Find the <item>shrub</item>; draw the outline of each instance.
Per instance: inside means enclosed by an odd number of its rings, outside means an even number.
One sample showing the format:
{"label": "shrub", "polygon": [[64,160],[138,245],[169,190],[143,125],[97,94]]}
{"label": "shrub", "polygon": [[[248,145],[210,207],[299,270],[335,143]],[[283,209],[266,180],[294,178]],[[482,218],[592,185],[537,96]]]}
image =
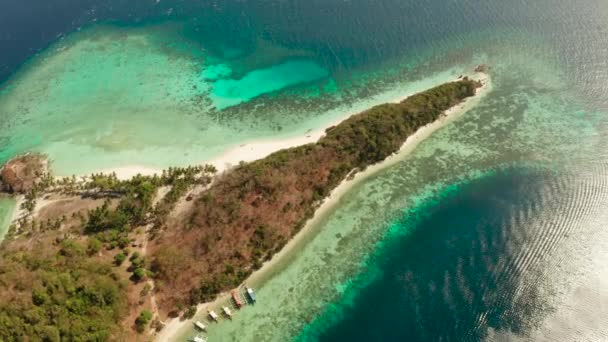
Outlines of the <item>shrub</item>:
{"label": "shrub", "polygon": [[90,238],[88,243],[87,252],[88,255],[93,255],[97,253],[101,250],[102,246],[103,245],[101,241],[96,238]]}
{"label": "shrub", "polygon": [[147,310],[143,310],[137,318],[136,317],[135,323],[137,330],[137,331],[141,332],[145,331],[146,327],[151,320],[153,316],[151,312]]}
{"label": "shrub", "polygon": [[140,281],[146,278],[146,270],[140,267],[138,268],[136,268],[133,273],[133,279],[136,281]]}
{"label": "shrub", "polygon": [[135,251],[137,252],[134,252],[130,258],[129,259],[132,263],[136,258],[137,260],[140,256],[139,252]]}
{"label": "shrub", "polygon": [[40,306],[44,304],[48,301],[49,297],[45,290],[43,289],[34,289],[32,293],[32,301],[35,305]]}
{"label": "shrub", "polygon": [[183,317],[185,319],[190,319],[194,317],[197,311],[197,310],[196,306],[189,306],[187,310],[184,312]]}
{"label": "shrub", "polygon": [[124,253],[120,252],[114,256],[114,262],[116,266],[120,266],[126,259],[127,257]]}
{"label": "shrub", "polygon": [[145,284],[140,293],[140,296],[143,297],[147,296],[151,289],[151,288],[150,284]]}

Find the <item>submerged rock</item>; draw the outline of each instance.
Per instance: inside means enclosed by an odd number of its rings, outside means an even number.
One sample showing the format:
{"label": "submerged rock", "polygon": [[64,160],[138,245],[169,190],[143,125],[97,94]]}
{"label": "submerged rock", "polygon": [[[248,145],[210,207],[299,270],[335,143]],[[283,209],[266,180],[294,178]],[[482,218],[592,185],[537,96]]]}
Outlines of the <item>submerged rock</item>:
{"label": "submerged rock", "polygon": [[487,73],[489,70],[489,66],[485,64],[479,64],[474,70],[475,72],[482,73]]}
{"label": "submerged rock", "polygon": [[0,190],[4,192],[13,193],[26,193],[32,190],[40,182],[47,171],[48,165],[46,157],[44,155],[32,153],[16,157],[5,164],[0,171]]}

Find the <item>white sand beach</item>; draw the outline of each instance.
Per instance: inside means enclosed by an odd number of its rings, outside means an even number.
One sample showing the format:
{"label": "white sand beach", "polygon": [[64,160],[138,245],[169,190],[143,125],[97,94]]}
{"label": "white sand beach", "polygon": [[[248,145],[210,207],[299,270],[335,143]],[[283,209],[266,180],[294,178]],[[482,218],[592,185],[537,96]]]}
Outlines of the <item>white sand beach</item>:
{"label": "white sand beach", "polygon": [[[239,164],[241,162],[249,162],[264,158],[269,155],[280,150],[316,142],[324,135],[327,128],[337,125],[344,120],[357,113],[346,113],[340,119],[329,123],[318,129],[310,131],[302,135],[280,139],[258,140],[244,143],[227,151],[215,158],[201,161],[200,164],[212,164],[221,172]],[[128,165],[119,167],[101,170],[98,172],[107,173],[115,172],[119,179],[128,179],[138,174],[145,175],[159,174],[162,169],[139,165]],[[476,73],[468,76],[474,79],[487,82],[487,74]],[[414,94],[406,94],[391,101],[397,103],[402,101]],[[452,79],[445,82],[455,81],[458,79]]]}

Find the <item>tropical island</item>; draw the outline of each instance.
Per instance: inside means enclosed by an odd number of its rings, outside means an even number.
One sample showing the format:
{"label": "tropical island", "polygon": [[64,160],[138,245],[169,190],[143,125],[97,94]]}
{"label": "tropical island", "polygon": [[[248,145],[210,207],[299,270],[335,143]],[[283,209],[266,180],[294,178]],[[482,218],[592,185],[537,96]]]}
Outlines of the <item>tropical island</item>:
{"label": "tropical island", "polygon": [[441,119],[447,111],[475,95],[484,82],[463,77],[409,97],[398,103],[387,103],[352,116],[327,130],[317,142],[282,150],[256,161],[241,164],[221,173],[212,165],[171,168],[155,175],[140,175],[124,180],[111,173],[57,179],[50,174],[45,156],[32,154],[17,157],[5,165],[0,173],[3,191],[20,197],[20,210],[0,248],[0,340],[19,340],[29,337],[45,340],[147,340],[152,332],[161,330],[169,318],[190,318],[196,313],[199,304],[212,301],[219,295],[237,287],[277,253],[303,228],[330,194],[345,180],[385,160],[399,151],[407,140],[422,128]]}

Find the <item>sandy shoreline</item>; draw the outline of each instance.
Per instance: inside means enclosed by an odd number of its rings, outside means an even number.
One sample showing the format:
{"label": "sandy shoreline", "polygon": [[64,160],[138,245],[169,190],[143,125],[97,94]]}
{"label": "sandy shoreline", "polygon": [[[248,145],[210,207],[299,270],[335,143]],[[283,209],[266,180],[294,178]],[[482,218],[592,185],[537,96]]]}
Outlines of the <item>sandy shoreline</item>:
{"label": "sandy shoreline", "polygon": [[[280,150],[316,142],[324,135],[327,128],[337,125],[352,116],[360,112],[354,112],[352,113],[347,113],[339,119],[328,123],[321,128],[309,131],[302,135],[293,137],[250,141],[228,150],[217,157],[202,161],[198,164],[211,164],[215,166],[220,173],[242,162],[249,162],[264,158],[271,154]],[[97,172],[108,174],[114,172],[119,179],[129,179],[138,174],[150,176],[156,174],[160,174],[163,169],[140,165],[128,165],[119,167],[104,169]],[[394,99],[390,102],[397,103],[404,100],[418,92],[409,93]],[[485,74],[476,73],[468,76],[480,80],[485,77]],[[456,81],[459,79],[455,78],[441,83]]]}
{"label": "sandy shoreline", "polygon": [[22,208],[22,205],[25,201],[25,196],[23,195],[18,195],[12,198],[16,201],[15,206],[15,207],[12,214],[11,223],[12,224],[16,223],[19,219],[26,215],[26,210]]}
{"label": "sandy shoreline", "polygon": [[[253,273],[244,283],[255,284],[266,276],[283,259],[306,238],[311,228],[320,222],[336,205],[345,194],[355,185],[378,172],[391,166],[408,156],[411,151],[422,141],[433,133],[458,117],[479,102],[481,98],[491,90],[492,86],[488,74],[476,73],[470,77],[483,83],[482,87],[477,89],[476,95],[447,110],[441,118],[421,128],[408,138],[397,153],[390,156],[383,161],[369,167],[365,170],[357,173],[350,179],[345,180],[338,185],[317,209],[312,217],[306,224],[286,245],[258,270]],[[254,153],[250,157],[258,157],[250,160],[260,159],[273,152],[273,148],[281,149],[300,145],[317,141],[324,133],[325,129],[309,133],[306,137],[287,139],[284,146],[281,142],[261,142],[248,144],[242,148],[231,150],[220,158],[213,160],[235,165],[229,162],[250,148],[261,148],[268,154]],[[221,295],[213,302],[197,305],[198,310],[195,319],[181,321],[177,318],[170,320],[156,337],[156,341],[172,341],[185,334],[190,330],[197,316],[208,307],[216,307],[222,302],[229,300],[230,296],[226,293]],[[411,95],[393,101],[398,103]],[[285,144],[297,144],[299,145],[285,146]]]}

